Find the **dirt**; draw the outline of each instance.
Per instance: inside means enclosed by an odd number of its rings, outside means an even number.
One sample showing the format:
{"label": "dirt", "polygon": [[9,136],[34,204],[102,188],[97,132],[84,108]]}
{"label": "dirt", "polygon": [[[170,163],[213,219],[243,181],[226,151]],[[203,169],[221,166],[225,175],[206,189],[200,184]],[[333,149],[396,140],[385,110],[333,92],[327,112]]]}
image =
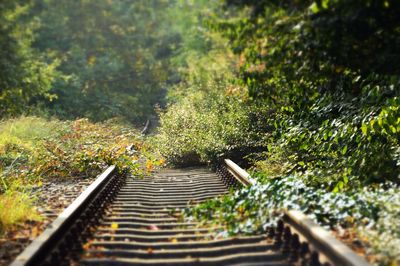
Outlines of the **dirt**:
{"label": "dirt", "polygon": [[367,253],[368,245],[366,242],[362,241],[360,237],[357,232],[356,228],[355,227],[353,228],[345,228],[347,229],[339,228],[335,228],[337,229],[331,231],[334,236],[340,241],[349,247],[356,253],[367,260],[368,262],[372,264],[376,262],[376,257],[372,254]]}
{"label": "dirt", "polygon": [[8,232],[0,238],[0,265],[8,265],[52,222],[56,219],[59,214],[67,207],[93,182],[95,178],[86,178],[88,179],[58,180],[53,180],[50,182],[45,182],[39,187],[34,187],[33,190],[36,200],[36,208],[39,214],[43,217],[42,221],[29,221],[23,224],[18,225],[12,230]]}

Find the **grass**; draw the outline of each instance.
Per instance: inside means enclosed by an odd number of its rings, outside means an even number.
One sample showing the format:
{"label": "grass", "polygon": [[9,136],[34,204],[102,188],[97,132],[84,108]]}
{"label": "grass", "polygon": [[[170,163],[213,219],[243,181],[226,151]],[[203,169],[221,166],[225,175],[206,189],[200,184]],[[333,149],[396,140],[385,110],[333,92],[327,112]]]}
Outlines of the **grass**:
{"label": "grass", "polygon": [[66,124],[58,120],[49,120],[37,117],[28,117],[22,116],[22,117],[6,120],[0,122],[0,175],[1,181],[0,186],[1,192],[13,191],[16,186],[23,186],[19,179],[20,174],[23,167],[27,168],[29,167],[29,163],[41,153],[41,145],[45,139],[56,138],[64,134],[67,129]]}
{"label": "grass", "polygon": [[26,179],[29,175],[24,176],[21,173],[24,167],[28,167],[29,162],[36,154],[40,142],[47,138],[59,136],[66,128],[64,124],[57,120],[51,120],[35,117],[23,117],[6,120],[0,122],[0,173],[1,181],[0,186],[1,190],[0,199],[0,235],[8,231],[14,229],[16,225],[28,221],[33,220],[37,221],[41,219],[40,215],[36,212],[31,199],[26,188]]}
{"label": "grass", "polygon": [[41,218],[34,208],[32,200],[28,195],[20,192],[10,191],[0,196],[0,235],[8,231],[16,226],[17,224],[28,221],[40,221]]}
{"label": "grass", "polygon": [[34,148],[36,142],[39,140],[50,137],[55,137],[61,134],[63,130],[67,129],[65,125],[61,122],[57,120],[48,120],[43,118],[35,117],[21,117],[16,119],[12,119],[0,122],[0,149],[5,146],[11,144],[16,144],[26,146],[24,147]]}

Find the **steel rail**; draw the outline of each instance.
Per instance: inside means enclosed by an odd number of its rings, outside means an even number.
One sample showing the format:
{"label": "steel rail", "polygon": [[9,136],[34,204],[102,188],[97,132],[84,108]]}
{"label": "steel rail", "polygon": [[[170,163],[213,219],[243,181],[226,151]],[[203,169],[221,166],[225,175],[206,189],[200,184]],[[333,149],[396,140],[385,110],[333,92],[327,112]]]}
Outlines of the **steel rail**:
{"label": "steel rail", "polygon": [[[312,245],[309,247],[314,254],[318,253],[321,255],[319,260],[335,265],[346,266],[366,266],[370,265],[366,260],[357,254],[347,246],[338,240],[329,232],[317,224],[300,211],[294,210],[285,210],[282,221],[290,227],[290,231],[282,224],[278,225],[281,227],[281,231],[286,230],[285,235],[295,235],[297,234],[300,241],[306,241]],[[232,161],[228,159],[224,160],[228,172],[235,178],[237,182],[243,186],[252,186],[255,182],[247,172]]]}
{"label": "steel rail", "polygon": [[[193,193],[200,193],[201,198],[214,198],[222,194],[219,190],[214,190],[218,177],[211,173],[203,173],[199,170],[191,174],[185,170],[174,171],[173,175],[167,172],[158,176],[145,187],[142,179],[122,177],[118,175],[115,166],[111,166],[103,173],[36,239],[17,258],[11,266],[50,265],[74,265],[81,262],[85,265],[122,264],[142,265],[151,263],[155,265],[215,265],[256,262],[256,265],[274,264],[279,261],[286,265],[350,265],[363,266],[369,264],[339,241],[334,238],[325,230],[313,222],[302,213],[295,211],[287,211],[276,228],[269,228],[266,235],[254,236],[248,239],[241,236],[224,241],[213,241],[207,238],[216,228],[195,227],[189,222],[179,222],[162,203],[168,202],[173,194],[180,198],[170,204],[174,209],[187,207],[193,200]],[[219,187],[228,187],[250,186],[256,183],[247,172],[230,160],[225,160],[224,169],[216,171],[221,178]],[[165,187],[164,176],[173,176],[170,186]],[[193,186],[189,189],[188,182],[194,180]],[[84,244],[92,242],[89,250]],[[113,229],[113,223],[117,223],[118,227]],[[258,241],[266,238],[267,243]],[[149,227],[157,227],[156,231]],[[143,247],[149,247],[143,252]],[[194,257],[188,260],[189,255]],[[171,238],[176,240],[171,242]],[[86,255],[82,257],[84,251]]]}
{"label": "steel rail", "polygon": [[44,261],[51,250],[55,248],[65,236],[65,233],[73,227],[78,217],[83,214],[87,207],[95,198],[112,180],[116,173],[116,166],[110,166],[68,207],[48,226],[46,230],[33,241],[14,261],[10,266],[20,266],[37,265]]}

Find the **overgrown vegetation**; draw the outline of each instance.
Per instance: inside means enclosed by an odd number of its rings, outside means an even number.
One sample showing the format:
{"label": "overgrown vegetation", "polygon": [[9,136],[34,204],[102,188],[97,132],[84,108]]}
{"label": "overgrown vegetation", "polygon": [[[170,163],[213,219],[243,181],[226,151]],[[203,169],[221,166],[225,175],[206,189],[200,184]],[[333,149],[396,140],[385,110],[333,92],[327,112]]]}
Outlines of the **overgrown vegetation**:
{"label": "overgrown vegetation", "polygon": [[237,158],[250,152],[255,148],[262,148],[262,142],[263,136],[257,134],[256,128],[263,125],[258,123],[262,117],[261,109],[253,110],[253,106],[246,99],[246,93],[242,88],[231,83],[235,78],[233,73],[228,70],[234,62],[232,54],[217,43],[222,41],[214,38],[214,48],[208,55],[189,63],[189,67],[182,73],[184,80],[170,92],[170,102],[174,102],[168,107],[166,112],[161,112],[161,126],[156,137],[160,152],[167,157],[169,162],[178,165],[190,165],[217,161],[228,154]]}
{"label": "overgrown vegetation", "polygon": [[[198,89],[192,90],[194,95],[200,91],[207,93],[218,92],[202,102],[210,101],[223,97],[227,102],[231,99],[223,94],[230,94],[232,89],[242,92],[234,98],[233,105],[239,102],[248,118],[252,118],[252,112],[244,110],[249,106],[254,113],[264,112],[260,116],[263,122],[261,127],[246,126],[247,130],[236,130],[237,135],[245,131],[266,136],[264,157],[268,160],[286,161],[280,173],[288,171],[307,175],[312,183],[329,185],[331,189],[341,189],[390,180],[397,182],[399,174],[399,125],[399,77],[393,74],[393,69],[370,67],[360,68],[358,63],[343,59],[352,58],[345,49],[341,55],[340,47],[354,47],[369,42],[374,44],[351,52],[360,54],[383,60],[388,64],[396,64],[396,57],[368,56],[386,35],[393,43],[398,42],[395,32],[400,24],[394,14],[398,9],[397,3],[388,1],[386,7],[384,3],[374,12],[376,2],[354,3],[326,1],[320,8],[317,3],[307,2],[277,4],[268,2],[228,1],[227,7],[234,5],[230,18],[210,18],[209,23],[213,29],[219,31],[230,40],[232,50],[240,56],[237,71],[239,75],[231,79],[221,88],[218,75],[210,83],[198,82],[197,75],[205,75],[198,71],[193,73],[189,80],[194,80]],[[357,28],[353,32],[346,30],[350,23],[346,19],[356,21],[367,28],[363,36],[358,36]],[[235,115],[238,109],[228,110],[221,106],[217,112]],[[341,40],[329,34],[338,30],[343,30]],[[212,124],[215,118],[206,114],[204,124]],[[199,156],[204,160],[217,161],[215,155]],[[322,49],[323,45],[337,45],[335,49]],[[232,65],[226,65],[224,71],[232,74]],[[171,119],[177,107],[173,111],[164,123]],[[230,130],[216,130],[220,133],[226,133]],[[212,135],[215,130],[209,129],[208,134]],[[351,7],[344,16],[347,5]],[[196,142],[196,134],[190,141]],[[185,111],[189,108],[193,105],[186,105]],[[230,153],[226,149],[223,156]],[[246,8],[238,10],[243,4]],[[180,115],[174,117],[179,121]],[[396,49],[389,45],[388,49]],[[386,12],[384,19],[381,14]],[[203,113],[205,108],[199,108]],[[279,153],[282,158],[276,158]]]}
{"label": "overgrown vegetation", "polygon": [[[189,56],[195,57],[206,52],[209,44],[200,27],[194,27],[201,19],[200,11],[208,5],[208,1],[198,1],[194,2],[154,0],[150,1],[127,1],[98,0],[67,1],[18,0],[14,1],[1,1],[0,6],[0,172],[1,181],[0,190],[1,233],[12,228],[14,224],[38,217],[32,212],[28,215],[27,211],[32,207],[31,187],[60,179],[94,177],[107,165],[116,164],[121,171],[130,170],[139,176],[164,163],[130,124],[140,125],[155,114],[154,105],[164,105],[164,95],[167,87],[181,80],[175,69],[183,66]],[[9,209],[12,198],[22,199],[14,202],[20,207]]]}
{"label": "overgrown vegetation", "polygon": [[[95,175],[106,165],[111,163],[139,172],[141,161],[147,171],[164,162],[147,150],[157,147],[172,165],[217,164],[228,157],[251,169],[259,184],[226,197],[221,201],[212,201],[186,213],[201,220],[216,214],[216,223],[227,223],[230,233],[252,233],[274,222],[276,209],[293,208],[305,211],[320,223],[336,230],[354,231],[380,265],[399,264],[400,256],[396,248],[400,238],[399,224],[400,126],[400,2],[393,0],[246,1],[238,0],[193,1],[167,0],[138,1],[88,0],[82,1],[56,0],[20,0],[0,2],[0,118],[9,118],[0,124],[1,205],[11,204],[10,197],[20,197],[27,205],[21,205],[22,214],[1,219],[2,227],[33,217],[23,216],[29,202],[24,200],[30,185],[38,185],[43,180]],[[135,123],[142,122],[154,114],[154,105],[158,105],[161,125],[149,148],[131,128],[109,118],[120,117]],[[50,120],[34,117],[13,118],[25,113],[58,117]],[[125,150],[132,142],[136,153]],[[57,120],[82,118],[75,121]]]}
{"label": "overgrown vegetation", "polygon": [[[45,182],[66,179],[95,177],[109,165],[117,165],[120,171],[127,171],[140,176],[152,171],[154,167],[161,165],[163,161],[150,148],[136,130],[120,121],[112,120],[99,124],[90,123],[87,119],[71,121],[48,120],[36,117],[19,117],[21,118],[8,120],[0,123],[0,174],[1,182],[0,187],[1,197],[0,206],[1,232],[18,222],[38,217],[32,209],[32,200],[28,200],[32,186],[40,186]],[[9,208],[16,205],[16,208]]]}
{"label": "overgrown vegetation", "polygon": [[273,179],[263,174],[259,173],[252,176],[259,180],[257,184],[225,196],[221,199],[212,200],[193,208],[185,209],[185,215],[190,219],[196,219],[208,223],[213,220],[216,225],[224,226],[227,230],[220,234],[229,235],[262,233],[269,227],[274,226],[282,215],[281,211],[289,209],[301,210],[314,220],[329,229],[334,229],[339,237],[344,237],[357,248],[364,246],[360,242],[369,243],[369,254],[375,254],[371,258],[374,262],[383,265],[399,264],[398,242],[399,244],[398,220],[400,208],[399,189],[391,184],[383,185],[375,188],[367,187],[361,190],[344,193],[340,192],[330,192],[325,189],[308,186],[297,176],[285,176]]}
{"label": "overgrown vegetation", "polygon": [[[230,232],[253,232],[271,223],[269,209],[294,208],[307,212],[319,222],[330,227],[356,231],[358,239],[366,243],[368,251],[375,254],[376,263],[384,264],[399,263],[400,255],[395,247],[399,240],[398,203],[395,196],[398,192],[400,156],[399,61],[399,50],[393,46],[400,41],[399,3],[394,1],[234,1],[226,0],[223,15],[217,12],[210,15],[206,23],[211,31],[219,33],[229,41],[228,47],[237,57],[236,63],[223,64],[215,76],[213,60],[209,59],[207,67],[187,72],[186,93],[182,100],[176,101],[161,117],[160,141],[168,148],[161,150],[168,160],[176,164],[192,163],[193,159],[205,163],[218,164],[222,158],[245,158],[241,165],[251,166],[260,178],[260,187],[254,187],[226,197],[221,201],[211,201],[186,214],[201,219],[209,219],[213,213],[219,218],[215,222],[228,223]],[[205,83],[198,77],[209,76]],[[393,223],[393,228],[386,221]]]}

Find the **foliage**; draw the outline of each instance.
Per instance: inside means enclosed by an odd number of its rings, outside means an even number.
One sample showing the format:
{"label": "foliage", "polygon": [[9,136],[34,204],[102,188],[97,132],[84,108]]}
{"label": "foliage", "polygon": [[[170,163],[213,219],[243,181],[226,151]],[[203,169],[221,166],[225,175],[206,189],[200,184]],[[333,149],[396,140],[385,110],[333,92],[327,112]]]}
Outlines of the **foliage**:
{"label": "foliage", "polygon": [[365,188],[361,191],[354,191],[341,193],[327,192],[325,188],[316,188],[308,186],[296,176],[283,176],[275,178],[271,178],[262,174],[255,174],[259,182],[248,188],[244,188],[224,196],[220,199],[214,199],[201,204],[193,208],[187,208],[184,213],[187,219],[207,222],[211,220],[216,224],[224,226],[226,231],[221,233],[228,235],[263,233],[268,227],[275,226],[282,214],[281,210],[293,209],[302,211],[315,221],[324,226],[341,231],[350,227],[355,227],[362,237],[369,252],[377,254],[376,261],[384,265],[389,265],[400,259],[398,252],[399,230],[398,214],[399,210],[399,188],[386,189],[394,184],[386,184],[376,188]]}
{"label": "foliage", "polygon": [[182,164],[186,165],[211,162],[216,163],[227,156],[240,159],[255,149],[262,150],[263,137],[260,131],[263,109],[249,103],[246,98],[245,89],[230,82],[233,78],[232,72],[228,69],[232,67],[233,58],[228,56],[229,52],[222,46],[216,44],[212,52],[193,62],[189,62],[184,74],[185,79],[168,95],[171,103],[165,112],[160,113],[160,128],[156,137],[156,144],[163,155],[170,163],[178,165]]}
{"label": "foliage", "polygon": [[27,107],[37,104],[37,100],[43,98],[50,100],[53,96],[49,91],[54,78],[53,74],[57,65],[57,60],[49,63],[31,47],[34,36],[34,32],[38,25],[34,22],[30,21],[21,26],[18,22],[25,20],[30,9],[30,5],[18,5],[18,1],[2,1],[0,4],[0,118],[14,114],[19,114],[26,110]]}
{"label": "foliage", "polygon": [[[285,168],[280,170],[307,176],[313,185],[326,184],[333,191],[389,180],[398,182],[399,171],[399,93],[400,79],[395,74],[399,52],[393,45],[400,41],[398,32],[400,24],[398,17],[400,7],[397,1],[283,1],[227,1],[225,6],[231,15],[227,18],[213,17],[209,25],[230,39],[232,50],[240,56],[240,75],[243,85],[248,86],[250,99],[272,109],[265,121],[273,121],[275,128],[264,156],[273,163],[277,161],[284,162]],[[280,154],[282,158],[276,158],[276,154]]]}
{"label": "foliage", "polygon": [[[276,142],[271,144],[267,153],[268,158],[273,154],[280,153],[290,160],[288,168],[308,176],[315,185],[323,183],[329,185],[330,189],[335,190],[390,180],[397,182],[399,174],[399,147],[397,126],[399,126],[398,113],[399,100],[395,97],[379,107],[363,106],[356,98],[349,102],[342,96],[331,96],[336,100],[323,103],[320,101],[312,107],[306,119],[302,118],[288,117],[281,118],[276,126],[275,138]],[[333,111],[340,108],[343,114],[336,116],[332,116]]]}
{"label": "foliage", "polygon": [[[219,10],[209,13],[206,21],[208,28],[228,39],[228,49],[237,55],[237,67],[233,64],[219,69],[218,75],[213,75],[213,60],[203,56],[195,61],[201,63],[204,57],[210,63],[204,68],[188,68],[187,74],[170,95],[173,102],[161,117],[160,138],[166,157],[176,163],[193,158],[197,161],[218,163],[220,158],[247,158],[259,176],[261,183],[257,186],[245,189],[217,200],[209,201],[197,208],[185,211],[188,217],[209,220],[226,225],[230,233],[253,233],[273,224],[279,210],[286,208],[300,209],[325,226],[348,229],[357,228],[360,238],[368,242],[370,251],[376,254],[380,263],[396,263],[398,259],[398,199],[399,167],[400,107],[399,51],[400,7],[398,1],[361,1],[357,0],[319,1],[255,1],[225,0],[224,14]],[[215,120],[228,127],[215,126]],[[253,119],[252,111],[258,115]],[[219,78],[226,74],[229,78]],[[203,75],[211,79],[202,79]]]}
{"label": "foliage", "polygon": [[[162,104],[167,87],[169,106],[160,112],[161,126],[153,144],[172,164],[219,163],[222,158],[245,159],[244,165],[253,162],[253,169],[260,172],[259,185],[189,211],[187,215],[212,218],[227,224],[230,232],[251,233],[274,223],[277,209],[296,208],[308,213],[326,226],[357,227],[370,244],[373,251],[381,254],[380,261],[390,263],[398,261],[398,200],[397,196],[400,171],[400,79],[398,73],[400,62],[400,2],[393,0],[308,0],[298,1],[254,0],[192,1],[169,0],[135,1],[89,0],[20,0],[0,2],[0,118],[26,112],[38,105],[61,118],[85,117],[95,121],[106,120],[113,117],[125,117],[131,122],[141,121],[151,115],[155,104]],[[80,177],[97,174],[105,165],[113,163],[141,174],[163,163],[134,131],[115,121],[94,124],[85,119],[65,122],[28,117],[1,122],[0,127],[0,165],[3,197],[25,193],[29,185],[40,185],[41,179]],[[125,150],[130,143],[134,143],[134,151]]]}
{"label": "foliage", "polygon": [[19,223],[32,218],[25,212],[29,211],[35,218],[35,211],[32,211],[31,202],[25,199],[31,196],[31,187],[40,186],[45,182],[67,179],[94,177],[100,173],[108,165],[116,165],[121,172],[128,171],[135,175],[142,176],[152,172],[155,168],[165,163],[156,152],[152,150],[136,130],[117,120],[94,124],[85,119],[70,121],[48,120],[35,117],[21,117],[19,118],[6,120],[0,123],[0,194],[2,206],[9,206],[11,197],[24,199],[24,203],[13,211],[7,212],[5,207],[0,210],[1,221],[5,229],[10,229],[15,223]]}
{"label": "foliage", "polygon": [[[180,42],[177,50],[175,50],[171,59],[173,66],[173,78],[169,78],[178,81],[182,78],[179,71],[198,60],[200,61],[203,56],[208,54],[215,44],[210,35],[210,33],[205,26],[205,21],[208,15],[216,11],[216,6],[220,5],[218,0],[199,0],[193,1],[179,0],[175,2],[171,1],[172,4],[169,9],[164,11],[169,13],[165,16],[169,19],[173,17],[173,21],[169,26],[171,27],[168,32],[176,32],[180,34]],[[176,85],[173,82],[172,85]]]}
{"label": "foliage", "polygon": [[[128,170],[140,174],[139,161],[142,156],[148,156],[148,160],[154,160],[156,166],[157,157],[151,155],[147,146],[134,129],[127,127],[115,120],[100,124],[93,124],[84,119],[73,121],[62,122],[57,120],[47,121],[41,118],[26,117],[5,121],[0,125],[2,140],[0,144],[2,177],[3,182],[2,191],[8,190],[14,181],[18,181],[18,186],[23,188],[22,184],[38,183],[43,179],[56,178],[72,178],[98,175],[105,166],[115,164],[122,171]],[[130,144],[134,144],[132,153],[126,149]]]}
{"label": "foliage", "polygon": [[382,196],[377,197],[376,200],[381,208],[379,218],[376,222],[360,228],[360,233],[370,245],[370,248],[373,253],[377,255],[377,259],[381,265],[393,265],[400,264],[400,253],[398,248],[400,243],[400,229],[399,231],[400,224],[399,220],[400,214],[400,192],[398,188],[392,188],[386,191],[382,191]]}
{"label": "foliage", "polygon": [[83,116],[96,120],[103,120],[118,116],[123,116],[133,121],[143,120],[146,116],[152,112],[153,105],[159,101],[161,91],[167,82],[170,71],[168,64],[168,58],[172,52],[173,46],[177,46],[179,42],[179,36],[164,34],[169,23],[165,18],[163,9],[168,7],[168,2],[160,1],[153,1],[117,2],[104,0],[102,1],[35,1],[34,14],[38,16],[41,25],[34,46],[39,50],[47,53],[50,57],[59,59],[61,63],[58,69],[63,75],[56,81],[53,91],[58,97],[50,107],[60,116],[70,118]]}
{"label": "foliage", "polygon": [[[378,209],[373,200],[367,200],[368,190],[363,194],[345,194],[328,192],[323,188],[319,189],[307,186],[304,182],[294,176],[286,176],[272,179],[268,178],[248,188],[244,188],[224,197],[221,201],[217,200],[205,203],[192,210],[187,208],[187,213],[201,219],[203,217],[213,215],[220,218],[220,222],[228,224],[228,229],[229,233],[252,233],[255,231],[263,232],[267,227],[274,226],[281,214],[278,210],[291,209],[295,209],[300,210],[308,214],[315,220],[322,224],[332,227],[340,224],[344,225],[350,222],[359,221],[366,218],[376,218]],[[259,176],[260,180],[264,177]]]}
{"label": "foliage", "polygon": [[63,119],[71,119],[85,117],[95,121],[102,121],[115,117],[123,117],[135,123],[144,121],[154,114],[154,105],[163,105],[166,88],[181,80],[177,68],[184,66],[187,57],[205,53],[210,47],[210,42],[201,29],[202,13],[198,11],[210,5],[210,1],[197,1],[161,0],[143,1],[81,0],[72,2],[67,0],[25,0],[7,1],[0,3],[1,24],[0,33],[1,60],[0,65],[0,98],[1,104],[0,117],[13,116],[23,113],[30,114],[38,107],[53,115]]}
{"label": "foliage", "polygon": [[[239,55],[237,67],[232,63],[215,65],[221,54],[230,54],[226,47],[222,48],[225,39],[208,34],[215,48],[199,57],[188,57],[199,66],[189,63],[182,77],[182,82],[171,91],[169,98],[173,103],[162,117],[161,133],[164,153],[172,162],[187,161],[219,162],[218,158],[225,156],[256,158],[266,158],[263,169],[271,167],[277,174],[292,173],[308,177],[308,182],[316,186],[322,184],[335,191],[389,180],[397,182],[399,174],[399,93],[400,79],[390,70],[377,61],[382,60],[387,64],[398,57],[388,58],[388,53],[396,53],[395,48],[387,46],[387,41],[398,42],[395,32],[398,18],[393,15],[398,8],[397,4],[390,1],[377,7],[377,3],[356,1],[326,1],[322,4],[305,1],[279,3],[272,1],[226,1],[226,12],[223,16],[219,11],[209,12],[208,19],[203,19],[208,26],[229,39],[232,51]],[[379,56],[371,56],[378,44],[386,47]],[[368,57],[368,66],[364,69],[358,59]],[[359,27],[351,31],[348,26],[355,22]],[[365,33],[358,32],[363,24],[366,28]],[[217,126],[213,123],[228,125],[227,127]],[[348,51],[343,47],[353,47]]]}

